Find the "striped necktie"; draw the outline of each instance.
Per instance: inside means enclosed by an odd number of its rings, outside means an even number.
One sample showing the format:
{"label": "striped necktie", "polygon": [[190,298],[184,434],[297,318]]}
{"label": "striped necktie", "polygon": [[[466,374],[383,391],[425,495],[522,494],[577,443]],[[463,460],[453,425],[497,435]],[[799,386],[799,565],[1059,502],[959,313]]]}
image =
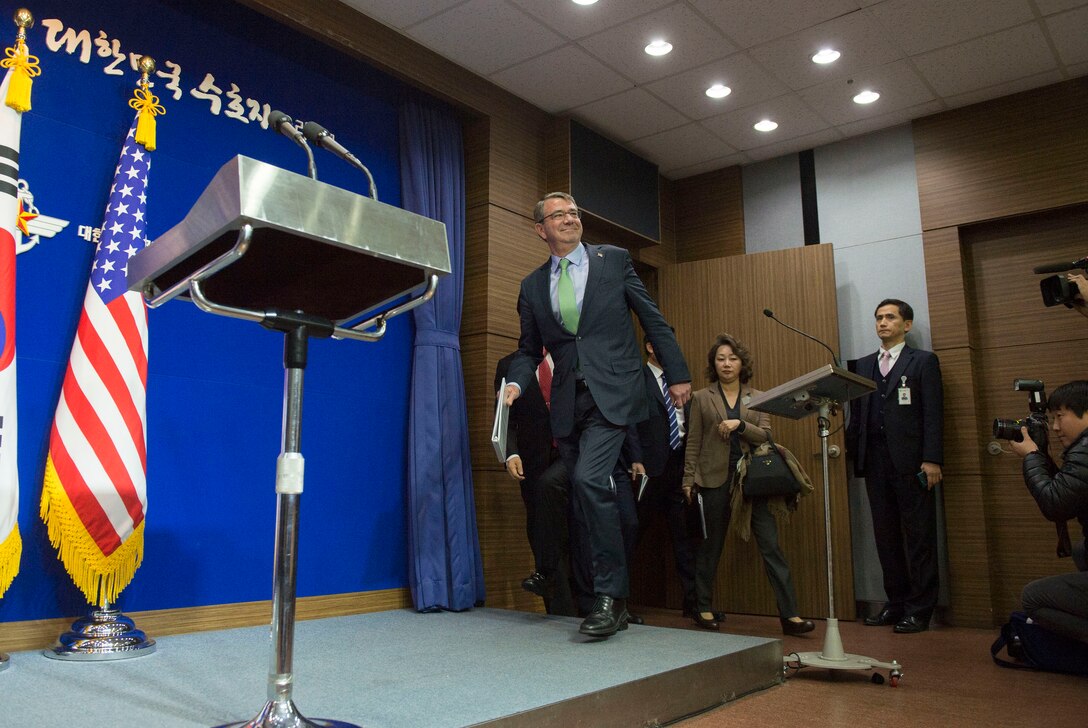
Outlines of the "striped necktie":
{"label": "striped necktie", "polygon": [[677,450],[681,447],[681,438],[679,424],[676,410],[673,403],[666,384],[662,376],[661,382],[661,386],[669,422],[669,441],[670,449]]}

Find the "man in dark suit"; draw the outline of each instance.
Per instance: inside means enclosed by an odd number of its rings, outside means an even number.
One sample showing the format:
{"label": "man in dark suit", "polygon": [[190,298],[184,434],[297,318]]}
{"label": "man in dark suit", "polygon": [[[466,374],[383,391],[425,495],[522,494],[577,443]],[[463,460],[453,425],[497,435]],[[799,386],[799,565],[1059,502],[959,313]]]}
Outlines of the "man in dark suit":
{"label": "man in dark suit", "polygon": [[927,630],[938,598],[938,572],[935,486],[942,481],[943,442],[943,391],[938,358],[934,353],[907,347],[904,340],[913,325],[913,309],[898,299],[886,299],[879,304],[875,312],[877,336],[881,339],[880,351],[859,359],[856,373],[873,378],[878,390],[854,401],[846,440],[854,458],[856,476],[865,478],[887,601],[881,613],[864,621],[869,626],[895,625],[896,633],[915,633]]}
{"label": "man in dark suit", "polygon": [[[526,511],[526,530],[535,565],[535,571],[522,581],[522,588],[543,598],[546,611],[550,614],[577,616],[578,610],[571,588],[571,540],[568,528],[569,506],[569,477],[553,438],[549,420],[552,361],[550,356],[545,356],[525,390],[511,408],[507,437],[506,468],[511,477],[518,481]],[[507,374],[516,351],[499,360],[495,376],[496,391]]]}
{"label": "man in dark suit", "polygon": [[648,337],[644,337],[643,345],[647,354],[647,362],[643,369],[643,377],[649,405],[649,417],[637,425],[644,466],[649,479],[646,489],[638,500],[638,518],[640,527],[645,527],[652,512],[659,512],[664,516],[672,544],[676,566],[682,589],[684,616],[692,617],[695,605],[694,566],[694,548],[688,531],[685,502],[681,487],[683,472],[687,409],[677,410],[667,398],[667,384],[664,379],[664,370],[656,356],[654,347]]}
{"label": "man in dark suit", "polygon": [[551,426],[571,477],[574,515],[585,523],[589,537],[596,602],[579,629],[584,635],[606,637],[627,626],[626,602],[629,586],[620,510],[611,478],[628,428],[648,416],[639,350],[630,315],[633,310],[653,344],[665,371],[674,405],[680,409],[690,397],[690,376],[674,335],[634,270],[630,255],[622,248],[584,244],[581,240],[582,226],[576,201],[566,193],[550,193],[534,208],[535,230],[551,251],[551,258],[522,281],[518,303],[521,327],[518,353],[511,365],[506,397],[511,404],[527,387],[546,346],[555,364],[552,386]]}

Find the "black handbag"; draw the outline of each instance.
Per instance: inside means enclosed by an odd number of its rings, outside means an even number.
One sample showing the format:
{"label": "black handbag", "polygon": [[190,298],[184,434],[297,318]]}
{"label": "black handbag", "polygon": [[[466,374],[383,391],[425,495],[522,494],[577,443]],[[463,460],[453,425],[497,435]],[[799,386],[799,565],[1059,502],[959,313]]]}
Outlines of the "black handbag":
{"label": "black handbag", "polygon": [[768,434],[769,451],[765,454],[757,455],[753,452],[749,454],[746,472],[742,486],[742,492],[745,498],[795,496],[801,492],[801,485],[776,445]]}

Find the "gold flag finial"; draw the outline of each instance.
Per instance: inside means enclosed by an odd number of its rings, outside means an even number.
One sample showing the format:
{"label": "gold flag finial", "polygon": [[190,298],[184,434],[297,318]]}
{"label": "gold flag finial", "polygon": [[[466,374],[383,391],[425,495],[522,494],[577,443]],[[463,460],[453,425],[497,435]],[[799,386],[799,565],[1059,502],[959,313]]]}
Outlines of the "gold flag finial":
{"label": "gold flag finial", "polygon": [[129,105],[138,111],[138,118],[135,136],[135,141],[143,146],[150,152],[156,149],[156,116],[165,114],[165,108],[159,104],[159,98],[150,92],[150,75],[155,72],[156,65],[153,57],[143,55],[138,59],[137,67],[142,76],[134,93],[134,98],[129,101]]}
{"label": "gold flag finial", "polygon": [[6,58],[0,61],[0,67],[10,69],[11,73],[5,104],[19,112],[25,112],[31,109],[30,97],[33,78],[41,74],[38,57],[30,55],[25,42],[27,29],[34,26],[34,17],[27,8],[19,8],[12,17],[18,29],[15,43],[12,47],[5,49]]}

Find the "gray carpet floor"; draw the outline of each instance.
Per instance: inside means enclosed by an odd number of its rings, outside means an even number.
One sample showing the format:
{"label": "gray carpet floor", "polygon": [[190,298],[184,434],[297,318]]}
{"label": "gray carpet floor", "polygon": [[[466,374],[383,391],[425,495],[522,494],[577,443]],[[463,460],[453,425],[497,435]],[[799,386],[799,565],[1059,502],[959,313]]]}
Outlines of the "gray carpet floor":
{"label": "gray carpet floor", "polygon": [[[479,609],[461,613],[422,614],[405,610],[301,622],[296,625],[293,699],[300,712],[310,719],[333,719],[373,728],[440,728],[468,726],[548,705],[772,642],[768,639],[636,625],[608,640],[592,641],[578,635],[576,619],[492,609]],[[36,652],[11,653],[9,669],[0,673],[0,725],[23,728],[186,728],[246,721],[255,716],[267,699],[267,674],[270,661],[269,628],[261,627],[161,637],[153,654],[124,661],[53,661]]]}

